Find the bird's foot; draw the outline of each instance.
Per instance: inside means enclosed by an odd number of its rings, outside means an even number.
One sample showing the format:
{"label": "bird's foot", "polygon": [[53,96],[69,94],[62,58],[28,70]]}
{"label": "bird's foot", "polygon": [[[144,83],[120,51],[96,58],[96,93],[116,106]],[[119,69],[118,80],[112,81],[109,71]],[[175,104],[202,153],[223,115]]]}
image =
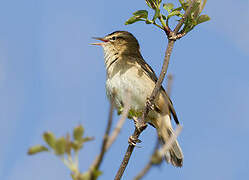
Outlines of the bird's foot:
{"label": "bird's foot", "polygon": [[147,98],[146,105],[151,112],[152,109],[153,111],[155,107],[154,103],[151,102],[153,101],[149,98]]}
{"label": "bird's foot", "polygon": [[147,123],[146,123],[142,121],[141,120],[141,119],[136,118],[138,117],[133,117],[135,127],[137,128],[139,132],[141,132],[147,127]]}
{"label": "bird's foot", "polygon": [[130,136],[128,140],[129,145],[135,146],[138,147],[140,147],[135,144],[139,143],[143,142],[137,138],[133,136]]}

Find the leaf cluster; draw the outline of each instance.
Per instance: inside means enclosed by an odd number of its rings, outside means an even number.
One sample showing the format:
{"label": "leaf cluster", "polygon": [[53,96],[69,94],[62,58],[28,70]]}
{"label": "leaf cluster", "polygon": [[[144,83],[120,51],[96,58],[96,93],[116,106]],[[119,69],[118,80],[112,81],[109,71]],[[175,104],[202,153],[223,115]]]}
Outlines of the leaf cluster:
{"label": "leaf cluster", "polygon": [[52,132],[45,132],[43,135],[43,139],[46,143],[48,145],[36,145],[29,148],[28,153],[29,155],[33,155],[41,152],[45,152],[47,151],[54,152],[55,155],[61,156],[65,154],[71,155],[72,150],[73,151],[76,152],[83,148],[84,143],[94,139],[91,137],[83,137],[84,133],[84,129],[82,125],[79,126],[75,127],[73,133],[73,137],[74,138],[70,139],[70,135],[68,134],[65,136],[64,136],[57,138],[55,136]]}
{"label": "leaf cluster", "polygon": [[[152,24],[164,30],[169,27],[168,23],[170,18],[174,17],[181,18],[177,20],[181,19],[189,6],[191,2],[191,0],[178,0],[180,5],[178,6],[175,5],[171,3],[162,3],[162,0],[145,0],[148,7],[154,11],[154,16],[150,19],[148,16],[148,11],[146,10],[139,10],[133,13],[133,16],[126,21],[125,25],[132,24],[139,21],[143,21],[147,24]],[[195,26],[199,24],[207,21],[210,20],[209,16],[207,15],[200,15],[203,10],[205,6],[207,0],[197,0],[194,4],[190,14],[184,20],[184,26],[182,30],[182,32],[186,33],[193,29]],[[156,22],[159,20],[160,24]],[[161,3],[162,7],[161,9]]]}

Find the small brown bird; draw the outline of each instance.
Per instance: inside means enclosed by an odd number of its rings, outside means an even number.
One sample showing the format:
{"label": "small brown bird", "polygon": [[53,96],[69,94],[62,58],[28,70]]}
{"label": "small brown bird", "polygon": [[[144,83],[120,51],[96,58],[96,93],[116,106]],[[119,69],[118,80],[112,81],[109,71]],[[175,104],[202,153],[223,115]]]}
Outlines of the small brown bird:
{"label": "small brown bird", "polygon": [[[102,38],[94,38],[103,42],[92,44],[102,46],[104,50],[104,56],[107,74],[106,83],[106,89],[109,100],[114,99],[115,106],[118,110],[122,109],[127,97],[127,92],[129,92],[131,97],[130,102],[130,111],[135,122],[139,118],[141,118],[147,98],[149,98],[154,88],[157,81],[157,77],[151,67],[146,63],[141,54],[139,44],[136,38],[130,33],[126,31],[116,31]],[[167,143],[170,137],[174,132],[171,123],[171,113],[178,124],[178,119],[170,99],[163,87],[160,88],[160,93],[155,101],[155,106],[154,110],[150,111],[146,119],[146,121],[156,128],[159,136],[163,143]],[[181,167],[183,163],[183,153],[176,139],[167,153],[165,155],[166,161],[177,167]]]}

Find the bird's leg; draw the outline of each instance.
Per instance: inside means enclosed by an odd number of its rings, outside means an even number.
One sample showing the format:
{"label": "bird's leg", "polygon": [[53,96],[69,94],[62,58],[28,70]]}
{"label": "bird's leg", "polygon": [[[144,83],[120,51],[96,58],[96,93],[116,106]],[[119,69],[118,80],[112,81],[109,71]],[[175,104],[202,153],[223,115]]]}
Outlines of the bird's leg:
{"label": "bird's leg", "polygon": [[[133,118],[135,126],[136,129],[141,132],[142,131],[147,127],[147,124],[143,124],[143,122],[141,122],[138,118],[134,116]],[[140,143],[143,142],[139,139],[138,138],[136,135],[133,135],[129,137],[128,141],[129,145],[132,145],[137,147],[139,146],[136,146],[136,143]]]}
{"label": "bird's leg", "polygon": [[[131,135],[128,140],[129,145],[137,146],[136,145],[136,143],[141,143],[141,140],[140,140],[136,137],[133,135]],[[135,128],[139,129],[138,128],[138,126],[140,123],[139,119],[137,117],[133,116],[133,118],[132,118],[134,122]]]}
{"label": "bird's leg", "polygon": [[141,121],[141,119],[138,119],[138,118],[134,116],[133,118],[135,126],[140,132],[144,130],[147,126],[147,124],[146,123]]}
{"label": "bird's leg", "polygon": [[147,98],[146,103],[147,108],[148,107],[150,111],[153,110],[154,110],[155,106],[151,99],[149,98]]}
{"label": "bird's leg", "polygon": [[139,123],[139,119],[137,117],[133,116],[132,118],[134,122],[135,127],[137,127],[137,126]]}
{"label": "bird's leg", "polygon": [[132,136],[134,135],[131,135],[128,140],[128,144],[131,145],[139,147],[135,144],[137,143],[141,143],[142,141],[138,139],[139,138]]}

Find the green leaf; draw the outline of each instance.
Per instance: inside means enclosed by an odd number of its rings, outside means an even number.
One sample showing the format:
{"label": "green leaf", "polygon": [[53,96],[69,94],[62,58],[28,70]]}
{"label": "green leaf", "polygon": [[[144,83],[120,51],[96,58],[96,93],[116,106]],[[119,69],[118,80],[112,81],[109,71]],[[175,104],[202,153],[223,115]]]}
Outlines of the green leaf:
{"label": "green leaf", "polygon": [[201,1],[199,0],[198,1],[194,1],[196,2],[194,3],[192,8],[192,12],[198,10],[198,12],[200,7]]}
{"label": "green leaf", "polygon": [[52,148],[54,147],[56,139],[53,133],[51,132],[46,132],[43,134],[43,138],[46,143]]}
{"label": "green leaf", "polygon": [[[147,19],[145,22],[147,24],[152,24],[153,22]],[[120,112],[120,114],[121,114],[121,113]]]}
{"label": "green leaf", "polygon": [[132,109],[130,109],[128,114],[128,118],[131,119],[134,117],[141,117],[142,116],[142,112],[136,111]]}
{"label": "green leaf", "polygon": [[182,4],[182,8],[186,11],[186,10],[189,6],[189,3],[185,2]]}
{"label": "green leaf", "polygon": [[72,176],[73,180],[90,180],[90,173],[88,172],[84,172],[86,173],[82,173],[77,176],[74,174],[72,174]]}
{"label": "green leaf", "polygon": [[162,14],[163,19],[166,20],[168,18],[166,16]]}
{"label": "green leaf", "polygon": [[69,133],[67,133],[66,137],[65,141],[66,139],[65,152],[69,155],[71,155],[71,148],[72,148],[71,144],[70,137]]}
{"label": "green leaf", "polygon": [[62,137],[58,139],[55,141],[55,148],[54,146],[55,154],[58,155],[63,155],[65,153],[66,147],[66,141],[64,137]]}
{"label": "green leaf", "polygon": [[171,11],[174,7],[175,6],[171,3],[165,3],[167,4],[163,4],[163,8],[168,11],[169,14]]}
{"label": "green leaf", "polygon": [[154,22],[160,15],[160,9],[156,9],[155,12],[154,16],[152,20]]}
{"label": "green leaf", "polygon": [[191,11],[191,17],[195,19],[199,16],[201,10],[200,3],[201,5],[201,1],[199,0],[198,1],[194,1],[196,2],[194,3]]}
{"label": "green leaf", "polygon": [[139,17],[139,18],[143,18],[147,19],[148,15],[148,11],[144,10],[139,10],[135,12],[134,11],[133,15]]}
{"label": "green leaf", "polygon": [[102,176],[103,172],[99,170],[94,169],[96,170],[93,171],[93,175],[94,179],[97,179],[101,174]]}
{"label": "green leaf", "polygon": [[182,6],[185,2],[185,0],[179,0],[179,1]]}
{"label": "green leaf", "polygon": [[173,16],[177,16],[181,17],[182,15],[180,11],[173,11],[168,15],[168,19],[169,18]]}
{"label": "green leaf", "polygon": [[197,24],[199,24],[210,20],[210,17],[207,15],[202,15],[198,17],[197,20]]}
{"label": "green leaf", "polygon": [[48,151],[48,148],[44,146],[40,145],[35,145],[37,146],[31,146],[33,147],[29,148],[28,153],[28,155],[32,155],[36,154],[40,152]]}
{"label": "green leaf", "polygon": [[84,129],[82,125],[75,127],[73,133],[74,139],[78,141],[81,140],[84,133]]}
{"label": "green leaf", "polygon": [[77,141],[73,141],[72,143],[71,141],[71,147],[75,150],[73,151],[77,151],[80,150],[83,146],[83,142]]}
{"label": "green leaf", "polygon": [[123,110],[123,106],[122,108],[121,105],[117,111],[118,116],[119,115],[122,114]]}
{"label": "green leaf", "polygon": [[134,16],[130,18],[125,22],[125,26],[126,25],[132,24],[138,21],[141,21],[141,19],[136,17],[137,16]]}
{"label": "green leaf", "polygon": [[94,140],[94,138],[92,137],[86,137],[82,139],[83,144],[85,142],[86,142]]}
{"label": "green leaf", "polygon": [[184,8],[182,6],[174,9],[171,10],[174,11],[180,11]]}

